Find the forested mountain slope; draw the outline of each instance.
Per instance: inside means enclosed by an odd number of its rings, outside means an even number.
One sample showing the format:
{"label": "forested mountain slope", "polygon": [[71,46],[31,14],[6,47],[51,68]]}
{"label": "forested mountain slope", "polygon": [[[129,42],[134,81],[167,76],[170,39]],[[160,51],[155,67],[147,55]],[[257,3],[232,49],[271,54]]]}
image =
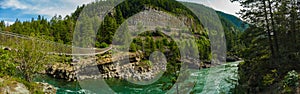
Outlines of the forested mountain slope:
{"label": "forested mountain slope", "polygon": [[243,21],[239,18],[230,14],[227,14],[221,11],[216,11],[218,15],[219,13],[220,17],[220,18],[224,18],[225,19],[230,23],[241,31],[245,31],[249,26]]}
{"label": "forested mountain slope", "polygon": [[245,42],[245,47],[240,54],[245,62],[239,64],[239,85],[236,87],[245,93],[281,94],[299,94],[299,75],[298,77],[300,71],[299,66],[300,57],[299,52],[299,42],[300,36],[299,32],[300,28],[300,1],[294,0],[231,0],[231,1],[239,3],[241,7],[243,7],[240,13],[241,18],[249,23],[249,28],[243,33],[241,39]]}
{"label": "forested mountain slope", "polygon": [[[44,18],[45,17],[38,16],[38,18],[27,21],[22,22],[17,19],[14,24],[9,26],[5,26],[4,20],[0,24],[2,30],[26,35],[35,36],[42,36],[49,40],[67,44],[72,44],[73,34],[75,27],[76,23],[79,24],[89,24],[93,27],[96,27],[92,25],[100,25],[100,23],[96,24],[86,23],[78,23],[76,22],[83,9],[88,6],[93,7],[99,7],[96,5],[102,1],[99,1],[94,3],[77,7],[76,11],[70,15],[63,17],[59,15],[53,17],[49,20]],[[113,33],[124,20],[134,14],[144,9],[145,6],[150,6],[157,7],[159,10],[168,12],[175,15],[187,15],[187,17],[191,17],[192,19],[196,19],[196,16],[192,14],[193,13],[184,7],[184,6],[177,2],[172,0],[162,0],[158,2],[155,0],[148,0],[141,2],[137,0],[132,0],[130,1],[126,1],[115,8],[114,15],[112,16],[107,16],[104,20],[104,22],[109,24],[102,24],[102,28],[98,29],[98,33],[95,47],[105,47],[111,43]],[[222,22],[225,33],[227,42],[227,47],[228,51],[234,51],[234,46],[241,43],[233,42],[238,39],[240,32],[245,30],[245,28],[242,21],[236,17],[219,11],[215,11],[219,16],[219,18]],[[208,38],[203,28],[206,28],[201,25],[201,21],[193,20],[196,24],[192,26],[193,31],[198,31],[198,34],[206,36]],[[191,3],[185,3],[195,7],[208,8],[203,5],[199,4]],[[89,18],[96,21],[100,18]],[[88,29],[84,31],[89,31]],[[206,10],[203,10],[205,13]],[[206,14],[203,14],[204,17]],[[208,21],[211,19],[207,19]]]}

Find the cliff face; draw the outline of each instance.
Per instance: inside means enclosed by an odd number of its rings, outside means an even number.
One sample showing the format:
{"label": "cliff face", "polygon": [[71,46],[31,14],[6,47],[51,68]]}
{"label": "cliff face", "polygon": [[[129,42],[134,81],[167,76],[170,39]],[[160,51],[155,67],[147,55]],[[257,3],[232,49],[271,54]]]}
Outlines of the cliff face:
{"label": "cliff face", "polygon": [[[74,81],[88,79],[95,79],[102,78],[106,79],[111,78],[128,79],[129,78],[135,80],[148,80],[152,79],[156,76],[161,72],[166,70],[166,62],[164,63],[150,63],[152,64],[145,63],[143,54],[141,51],[134,52],[121,53],[124,54],[128,54],[126,55],[119,55],[121,56],[116,55],[113,58],[111,54],[107,54],[102,56],[96,57],[98,56],[82,58],[72,61],[77,61],[70,64],[65,64],[57,63],[51,66],[50,65],[46,71],[46,75],[47,74],[55,78],[62,79],[64,79],[68,81]],[[201,62],[198,64],[192,64],[194,67],[199,68],[207,68],[211,67],[211,65],[210,61],[203,61],[205,62]],[[125,63],[120,63],[125,61],[129,61]],[[184,62],[188,62],[190,61],[186,61]]]}
{"label": "cliff face", "polygon": [[69,81],[76,81],[77,77],[76,79],[76,75],[77,71],[76,73],[75,68],[76,67],[66,64],[57,63],[53,65],[47,68],[49,69],[46,70],[46,74],[47,74],[55,78],[68,80]]}

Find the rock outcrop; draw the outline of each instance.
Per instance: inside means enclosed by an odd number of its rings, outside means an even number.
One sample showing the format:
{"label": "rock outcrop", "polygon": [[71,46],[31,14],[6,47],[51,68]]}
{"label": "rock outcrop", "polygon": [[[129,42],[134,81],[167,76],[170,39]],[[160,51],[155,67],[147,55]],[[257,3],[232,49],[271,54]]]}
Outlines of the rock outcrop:
{"label": "rock outcrop", "polygon": [[[149,66],[141,66],[142,63],[141,60],[144,54],[140,51],[139,51],[135,53],[122,53],[122,55],[114,55],[114,57],[113,58],[111,54],[98,57],[92,57],[82,58],[75,60],[78,62],[74,62],[70,64],[55,64],[49,67],[46,71],[47,74],[55,78],[64,79],[70,81],[82,80],[86,79],[111,78],[133,78],[137,80],[144,79],[150,79],[154,77],[159,71],[160,68],[156,66],[151,67]],[[125,63],[124,62],[124,61],[129,61]]]}
{"label": "rock outcrop", "polygon": [[50,75],[55,78],[64,79],[70,81],[76,81],[76,72],[74,67],[69,64],[65,64],[57,63],[49,67],[46,71],[47,74]]}
{"label": "rock outcrop", "polygon": [[[149,72],[149,70],[151,69],[147,69],[140,67],[138,67],[140,62],[141,62],[141,59],[143,56],[142,52],[139,51],[135,53],[122,53],[122,55],[114,55],[112,58],[112,55],[105,55],[101,57],[97,58],[96,63],[98,64],[82,65],[80,66],[78,74],[79,80],[88,79],[92,79],[105,78],[103,79],[110,78],[126,78],[136,76],[139,74],[147,72]],[[145,76],[147,77],[141,77],[143,78],[151,78],[149,73],[147,74],[149,75],[141,75],[138,77]],[[85,64],[87,64],[88,63],[83,63]],[[82,63],[78,63],[81,64],[83,64]]]}
{"label": "rock outcrop", "polygon": [[226,62],[233,62],[241,60],[241,58],[238,58],[240,57],[233,55],[235,56],[227,56],[226,58]]}
{"label": "rock outcrop", "polygon": [[[32,94],[28,88],[29,87],[27,87],[22,83],[20,83],[16,81],[11,81],[7,82],[7,80],[0,78],[0,83],[6,83],[6,85],[2,86],[0,86],[0,94]],[[36,82],[38,85],[39,86],[34,88],[41,88],[44,94],[56,94],[56,88],[53,86],[47,83]]]}
{"label": "rock outcrop", "polygon": [[[0,94],[30,94],[30,92],[27,87],[23,84],[15,81],[12,81],[14,82],[10,82],[12,83],[6,86],[0,87]],[[3,83],[4,81],[5,80],[0,78],[0,83]]]}
{"label": "rock outcrop", "polygon": [[56,90],[57,91],[55,87],[47,83],[37,82],[37,83],[40,87],[44,93],[45,94],[56,94]]}

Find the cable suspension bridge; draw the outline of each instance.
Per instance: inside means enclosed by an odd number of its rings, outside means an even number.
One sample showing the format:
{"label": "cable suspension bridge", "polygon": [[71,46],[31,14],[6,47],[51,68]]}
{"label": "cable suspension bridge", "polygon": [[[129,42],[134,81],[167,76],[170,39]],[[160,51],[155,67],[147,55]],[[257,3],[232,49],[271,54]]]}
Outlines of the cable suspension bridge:
{"label": "cable suspension bridge", "polygon": [[74,46],[56,42],[44,40],[20,34],[18,34],[6,31],[0,31],[0,47],[3,49],[14,49],[18,50],[18,48],[22,47],[24,42],[25,44],[26,42],[31,43],[33,43],[30,45],[39,46],[39,51],[47,52],[49,54],[61,55],[74,56],[91,56],[101,54],[103,54],[108,51],[112,49],[112,46],[108,46],[110,47],[99,49],[101,48],[90,48],[74,47]]}

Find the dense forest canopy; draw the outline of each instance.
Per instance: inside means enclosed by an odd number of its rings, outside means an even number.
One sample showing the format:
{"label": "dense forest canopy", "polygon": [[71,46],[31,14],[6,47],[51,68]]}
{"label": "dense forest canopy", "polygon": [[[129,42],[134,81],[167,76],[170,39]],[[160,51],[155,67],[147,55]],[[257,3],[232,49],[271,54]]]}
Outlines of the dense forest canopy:
{"label": "dense forest canopy", "polygon": [[[299,79],[297,78],[290,78],[286,76],[289,71],[295,70],[299,72],[299,63],[300,57],[298,48],[300,47],[298,43],[299,41],[300,19],[300,2],[297,0],[230,0],[234,2],[239,2],[243,8],[239,13],[243,19],[249,23],[249,28],[243,33],[241,37],[245,44],[245,49],[240,53],[244,59],[246,63],[241,63],[239,69],[240,79],[239,81],[242,87],[243,91],[246,91],[254,93],[271,90],[275,93],[281,92],[284,93],[296,93],[296,87],[295,83],[299,83],[287,79]],[[293,83],[295,84],[286,84],[287,83]]]}
{"label": "dense forest canopy", "polygon": [[[98,47],[105,47],[111,43],[113,34],[120,24],[126,19],[134,14],[138,13],[140,11],[145,10],[145,7],[150,7],[157,8],[157,10],[165,11],[174,15],[179,16],[185,15],[195,20],[196,25],[190,25],[193,32],[203,35],[207,37],[204,32],[203,26],[201,26],[201,22],[197,19],[195,15],[180,3],[176,1],[170,0],[146,0],[142,1],[136,0],[130,0],[122,3],[115,7],[114,11],[112,11],[115,15],[106,16],[103,24],[100,23],[96,24],[91,24],[91,27],[96,27],[92,25],[101,25],[101,26],[98,30],[95,46]],[[21,34],[28,35],[33,35],[46,37],[46,39],[66,44],[72,44],[73,35],[74,29],[76,24],[88,24],[86,23],[77,23],[77,20],[80,15],[84,15],[80,12],[87,6],[98,7],[96,2],[91,4],[79,6],[77,7],[76,11],[71,14],[64,17],[57,15],[48,20],[40,16],[36,19],[32,19],[31,21],[26,21],[22,22],[16,19],[15,23],[9,26],[5,25],[4,21],[2,21],[0,26],[3,31],[8,31]],[[240,36],[235,33],[239,33],[245,28],[240,28],[240,25],[242,25],[243,21],[237,19],[231,15],[227,15],[221,12],[217,12],[222,22],[224,30],[226,34],[227,45],[228,51],[233,51],[233,45],[236,45],[232,42]],[[197,7],[209,8],[199,4],[188,3]],[[99,18],[89,18],[92,20],[99,20]],[[87,27],[84,31],[89,31]],[[99,4],[102,1],[98,1]]]}

